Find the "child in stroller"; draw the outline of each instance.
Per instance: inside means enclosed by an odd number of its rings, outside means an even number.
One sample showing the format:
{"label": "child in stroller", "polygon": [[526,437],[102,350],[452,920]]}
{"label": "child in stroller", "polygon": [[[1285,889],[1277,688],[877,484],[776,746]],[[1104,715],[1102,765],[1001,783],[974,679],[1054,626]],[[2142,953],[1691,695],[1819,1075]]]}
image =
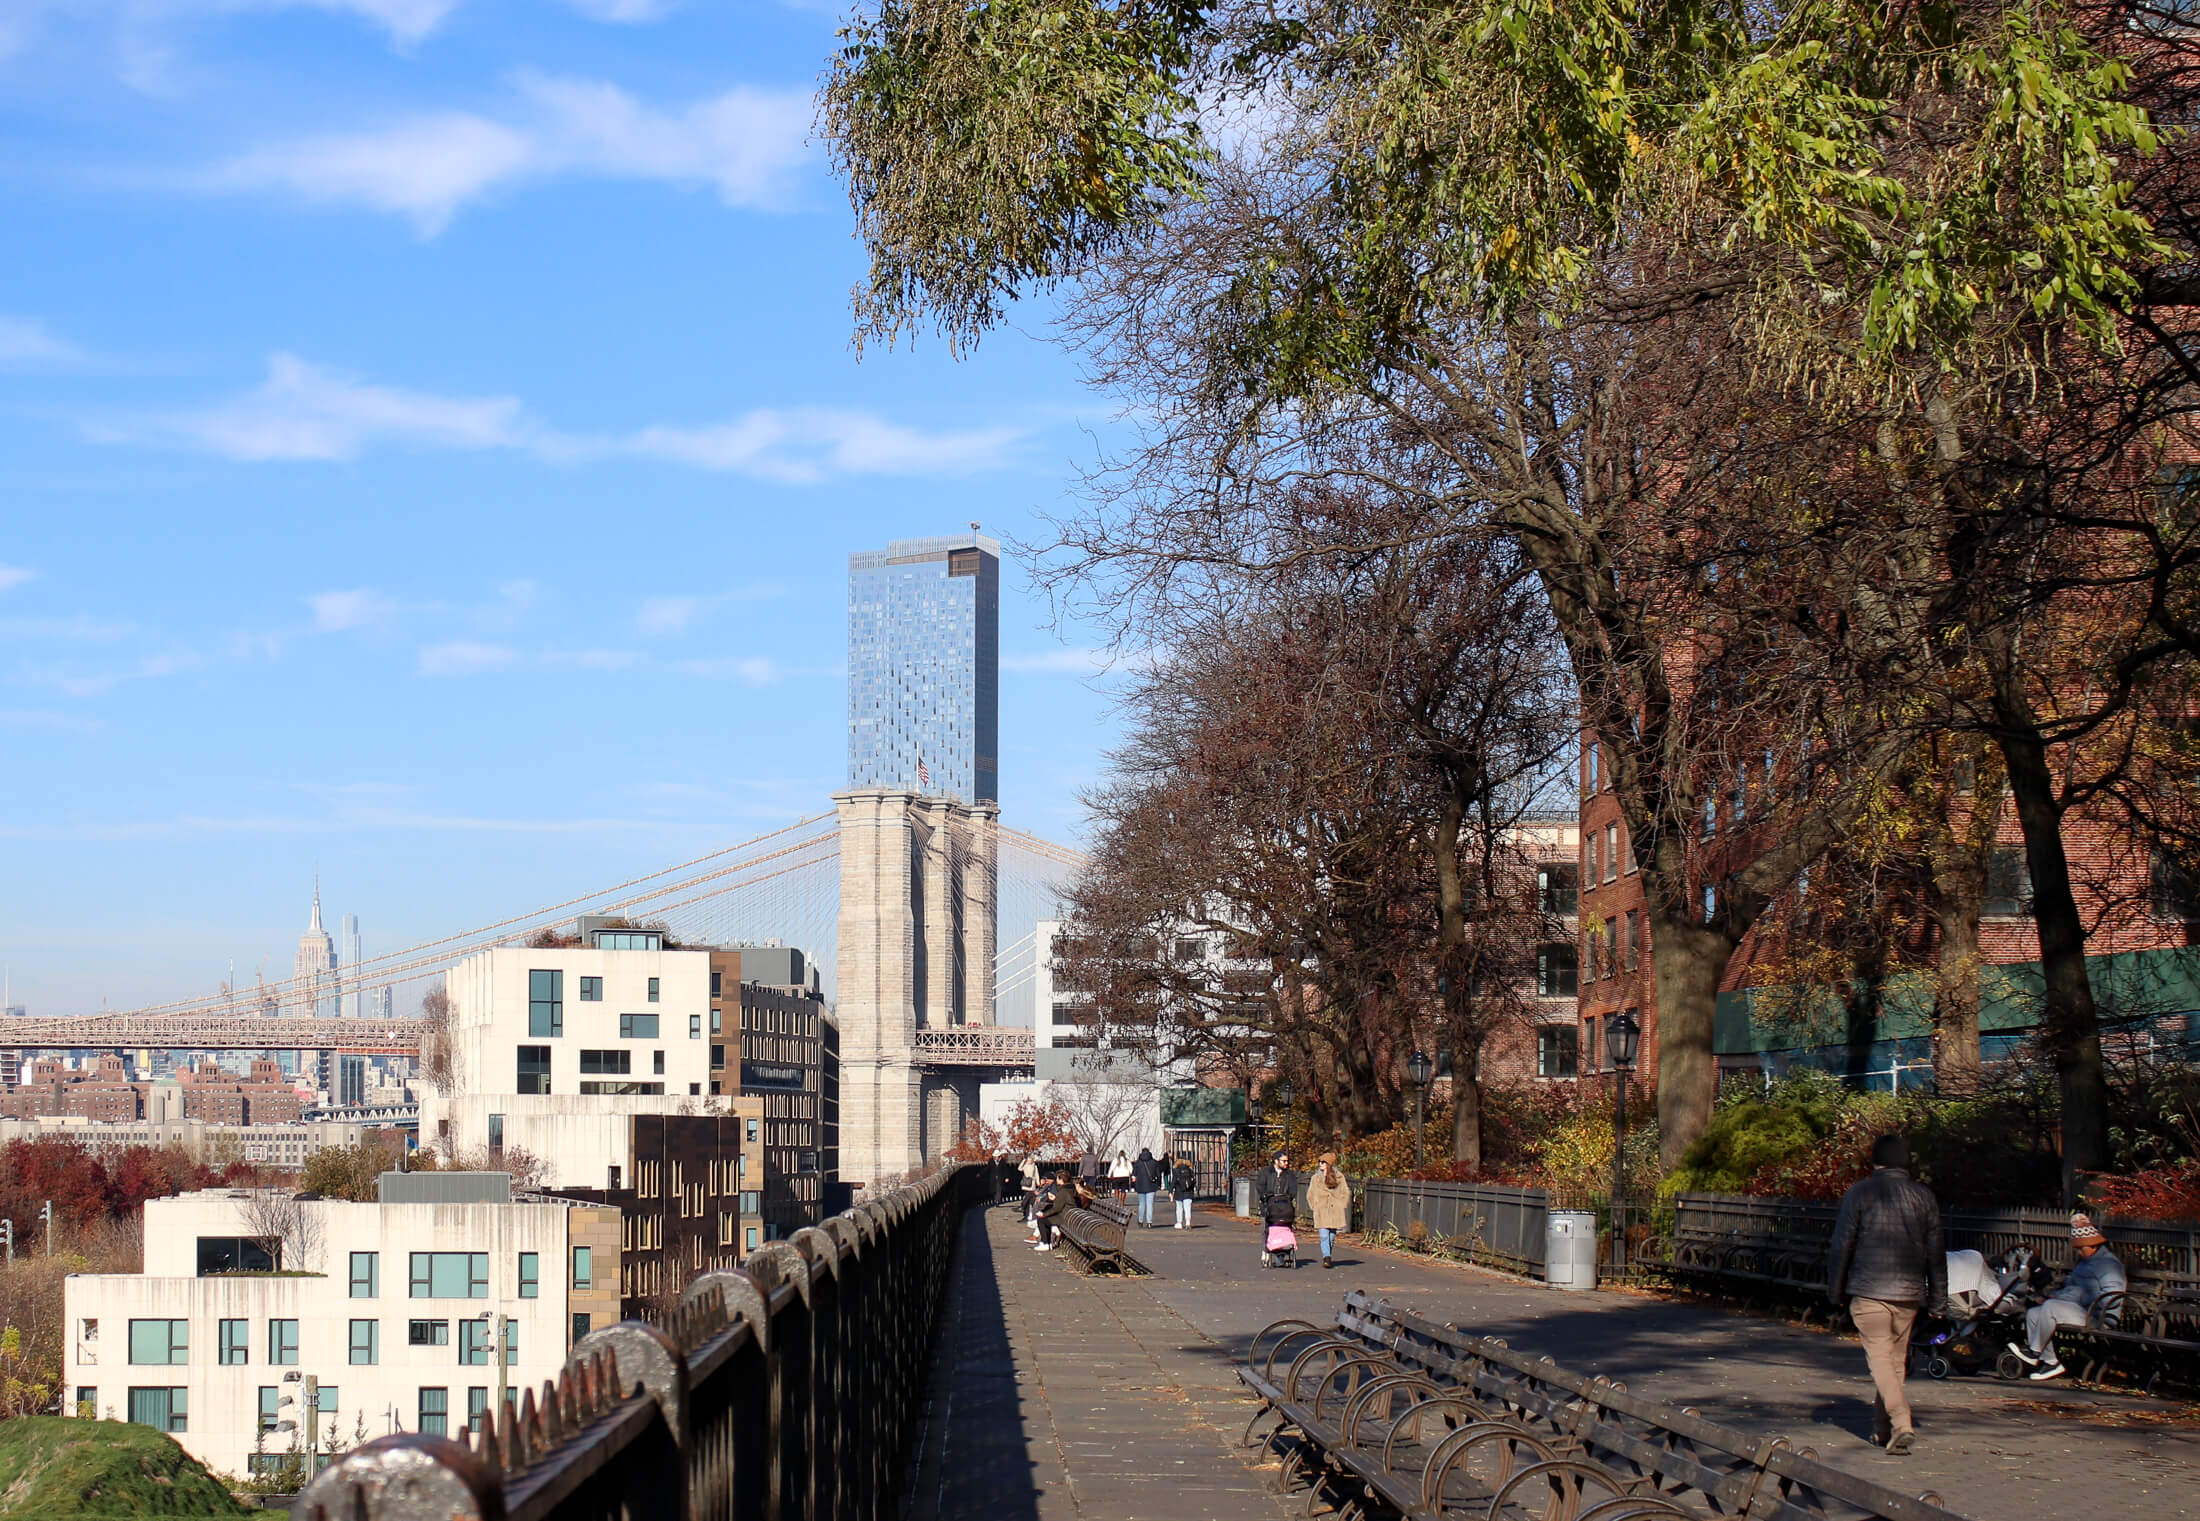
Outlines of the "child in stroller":
{"label": "child in stroller", "polygon": [[2006,1345],[2023,1330],[2024,1311],[2040,1297],[2051,1272],[2029,1247],[2019,1245],[1989,1261],[1974,1249],[1947,1253],[1949,1307],[1954,1316],[1930,1323],[1920,1316],[1920,1332],[1912,1347],[1919,1369],[1933,1379],[1944,1379],[1956,1372],[1971,1374],[1990,1366],[2003,1379],[2016,1379],[2026,1371]]}
{"label": "child in stroller", "polygon": [[1296,1209],[1292,1194],[1286,1190],[1278,1190],[1265,1200],[1262,1207],[1264,1234],[1263,1266],[1295,1268],[1296,1237],[1295,1233]]}

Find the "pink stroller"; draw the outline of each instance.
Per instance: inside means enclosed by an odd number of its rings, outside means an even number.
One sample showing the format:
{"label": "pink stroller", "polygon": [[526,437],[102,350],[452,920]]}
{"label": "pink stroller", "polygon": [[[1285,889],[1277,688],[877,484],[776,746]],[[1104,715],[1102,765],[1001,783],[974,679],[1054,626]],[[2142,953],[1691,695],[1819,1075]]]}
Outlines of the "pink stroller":
{"label": "pink stroller", "polygon": [[1265,1264],[1278,1267],[1295,1268],[1296,1237],[1294,1228],[1289,1225],[1273,1224],[1266,1227],[1263,1259]]}

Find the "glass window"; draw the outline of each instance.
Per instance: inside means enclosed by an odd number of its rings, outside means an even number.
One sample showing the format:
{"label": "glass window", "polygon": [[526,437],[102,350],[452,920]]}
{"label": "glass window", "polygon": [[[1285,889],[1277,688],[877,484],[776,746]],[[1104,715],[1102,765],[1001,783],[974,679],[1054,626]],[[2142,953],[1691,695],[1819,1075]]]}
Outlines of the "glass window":
{"label": "glass window", "polygon": [[450,1341],[450,1324],[447,1320],[435,1319],[413,1319],[408,1322],[408,1346],[439,1346],[448,1345]]}
{"label": "glass window", "polygon": [[592,1287],[592,1249],[587,1246],[574,1246],[572,1250],[572,1288],[576,1291],[589,1291]]}
{"label": "glass window", "polygon": [[505,1115],[493,1113],[487,1116],[488,1147],[492,1151],[501,1151],[504,1144],[504,1127]]}
{"label": "glass window", "polygon": [[1541,913],[1557,916],[1567,916],[1578,912],[1578,869],[1571,864],[1551,864],[1538,868],[1538,896]]}
{"label": "glass window", "polygon": [[129,1362],[133,1364],[163,1365],[188,1363],[189,1321],[182,1319],[131,1319],[129,1323]]}
{"label": "glass window", "polygon": [[624,1049],[610,1050],[584,1050],[580,1052],[579,1069],[582,1075],[624,1075],[630,1072],[630,1053]]}
{"label": "glass window", "polygon": [[410,1295],[414,1298],[459,1298],[486,1299],[488,1295],[487,1253],[478,1252],[415,1252],[410,1254]]}
{"label": "glass window", "polygon": [[171,1433],[184,1433],[187,1429],[187,1389],[180,1387],[130,1387],[128,1391],[128,1419],[134,1423],[146,1424]]}
{"label": "glass window", "polygon": [[268,1363],[279,1366],[294,1366],[298,1363],[299,1347],[298,1320],[289,1318],[271,1318],[268,1322]]}
{"label": "glass window", "polygon": [[523,1095],[537,1094],[546,1095],[551,1092],[550,1047],[521,1045],[515,1048],[517,1053],[517,1072],[516,1091]]}
{"label": "glass window", "polygon": [[582,976],[579,980],[579,1001],[588,1002],[601,1002],[603,995],[602,991],[603,981],[601,976]]}
{"label": "glass window", "polygon": [[759,1244],[759,1231],[757,1227],[751,1226],[746,1229],[745,1240],[745,1249],[751,1252],[755,1251]]}
{"label": "glass window", "polygon": [[577,1343],[591,1332],[592,1316],[586,1312],[573,1312],[571,1316],[571,1342]]}
{"label": "glass window", "polygon": [[258,1386],[258,1409],[257,1430],[262,1433],[271,1433],[275,1431],[280,1417],[280,1386]]}
{"label": "glass window", "polygon": [[710,1019],[710,1029],[713,1034],[723,1034],[723,1015],[720,1009],[712,1009]]}
{"label": "glass window", "polygon": [[647,980],[647,1001],[654,1003],[659,1001],[660,993],[660,978],[652,977]]}
{"label": "glass window", "polygon": [[418,1419],[416,1429],[419,1434],[442,1436],[448,1435],[448,1387],[421,1387],[418,1392]]}
{"label": "glass window", "polygon": [[607,1169],[607,1190],[616,1191],[621,1188],[621,1168],[617,1165],[609,1165]]}
{"label": "glass window", "polygon": [[1542,1027],[1537,1033],[1537,1075],[1542,1078],[1559,1079],[1576,1077],[1578,1068],[1579,1031],[1576,1025]]}
{"label": "glass window", "polygon": [[690,1016],[690,1040],[700,1039],[702,1034],[701,1024],[702,1016],[698,1014]]}
{"label": "glass window", "polygon": [[341,1406],[337,1386],[323,1383],[317,1387],[317,1410],[324,1415],[335,1415]]}
{"label": "glass window", "polygon": [[760,1120],[753,1118],[747,1118],[744,1123],[744,1132],[745,1140],[749,1142],[758,1141]]}
{"label": "glass window", "polygon": [[242,1318],[222,1319],[218,1322],[218,1360],[221,1365],[243,1365],[249,1363],[249,1342],[248,1321]]}
{"label": "glass window", "polygon": [[1632,971],[1639,966],[1641,949],[1641,911],[1630,909],[1626,915],[1625,955],[1627,968]]}
{"label": "glass window", "polygon": [[465,1366],[485,1366],[488,1362],[488,1349],[490,1340],[489,1321],[486,1317],[461,1321],[459,1325],[460,1336],[458,1362]]}
{"label": "glass window", "polygon": [[503,1362],[506,1367],[512,1366],[516,1363],[519,1352],[519,1342],[518,1321],[508,1318],[504,1324]]}
{"label": "glass window", "polygon": [[371,1319],[354,1319],[349,1322],[349,1360],[352,1365],[371,1366],[378,1364],[378,1321]]}
{"label": "glass window", "polygon": [[1605,870],[1604,881],[1609,882],[1616,880],[1620,870],[1619,829],[1617,823],[1606,825],[1605,836]]}
{"label": "glass window", "polygon": [[539,1297],[539,1255],[534,1252],[523,1252],[518,1255],[518,1298],[531,1299]]}
{"label": "glass window", "polygon": [[529,971],[529,1035],[536,1037],[556,1037],[562,1035],[562,970],[537,970]]}
{"label": "glass window", "polygon": [[722,996],[722,972],[713,970],[710,974],[710,997],[715,998]]}
{"label": "glass window", "polygon": [[666,1070],[665,1059],[665,1051],[658,1050],[653,1053],[653,1074],[663,1076]]}
{"label": "glass window", "polygon": [[378,1298],[378,1252],[356,1252],[349,1253],[350,1277],[350,1298]]}
{"label": "glass window", "polygon": [[657,1038],[659,1029],[659,1015],[652,1013],[628,1013],[620,1015],[620,1038],[625,1039]]}
{"label": "glass window", "polygon": [[2024,846],[1994,846],[1989,859],[1985,897],[1981,911],[1987,916],[2008,917],[2028,916],[2032,911],[2028,861]]}
{"label": "glass window", "polygon": [[98,1407],[98,1394],[96,1386],[78,1386],[75,1391],[74,1412],[79,1418],[90,1419],[96,1418]]}
{"label": "glass window", "polygon": [[479,1433],[485,1421],[489,1407],[489,1389],[485,1386],[471,1386],[467,1392],[467,1428],[470,1433]]}
{"label": "glass window", "polygon": [[711,1048],[710,1061],[710,1067],[712,1071],[722,1070],[725,1066],[725,1048],[721,1045],[714,1044]]}
{"label": "glass window", "polygon": [[1542,997],[1572,997],[1578,993],[1579,955],[1570,944],[1546,944],[1537,949],[1538,995]]}

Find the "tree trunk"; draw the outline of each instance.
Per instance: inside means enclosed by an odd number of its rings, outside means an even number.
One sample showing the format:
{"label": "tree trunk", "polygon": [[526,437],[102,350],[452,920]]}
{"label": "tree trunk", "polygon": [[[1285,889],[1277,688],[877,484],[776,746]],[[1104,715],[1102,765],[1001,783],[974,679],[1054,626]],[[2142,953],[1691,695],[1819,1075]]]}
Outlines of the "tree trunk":
{"label": "tree trunk", "polygon": [[1936,1091],[1944,1097],[1965,1097],[1976,1093],[1982,1080],[1983,1065],[1980,1023],[1982,966],[1979,930],[1980,897],[1965,903],[1947,903],[1935,887],[1933,916],[1941,936],[1933,1031],[1933,1057]]}
{"label": "tree trunk", "polygon": [[[1998,756],[1982,738],[1961,740],[1963,753],[1942,766],[1939,817],[1926,820],[1932,835],[1927,903],[1939,936],[1933,1028],[1933,1056],[1936,1091],[1943,1096],[1966,1097],[1978,1092],[1984,1076],[1980,1026],[1983,958],[1980,930],[1989,870],[2006,788]],[[1957,770],[1967,767],[1970,774],[1969,812],[1959,829],[1953,818],[1961,782]]]}
{"label": "tree trunk", "polygon": [[1455,768],[1446,768],[1447,791],[1440,805],[1434,843],[1439,912],[1439,987],[1451,1045],[1453,1106],[1452,1157],[1478,1173],[1481,1163],[1479,1056],[1480,1032],[1475,1029],[1472,1010],[1473,976],[1466,952],[1466,911],[1465,888],[1459,864],[1459,843],[1465,817],[1461,775]]}
{"label": "tree trunk", "polygon": [[2108,1094],[2097,1012],[2087,969],[2084,926],[2076,904],[2061,830],[2062,814],[2045,743],[2025,711],[2008,699],[2006,681],[1998,715],[2006,725],[2000,739],[2012,799],[2025,837],[2044,982],[2040,1040],[2057,1073],[2061,1112],[2063,1193],[2066,1206],[2075,1205],[2085,1174],[2106,1171],[2110,1163],[2107,1128]]}
{"label": "tree trunk", "polygon": [[1481,1126],[1482,1094],[1479,1076],[1479,1044],[1455,1040],[1452,1053],[1453,1068],[1452,1087],[1452,1158],[1478,1175],[1482,1166],[1482,1141]]}
{"label": "tree trunk", "polygon": [[1656,913],[1651,951],[1656,995],[1657,1095],[1662,1164],[1670,1171],[1709,1124],[1716,1095],[1717,1077],[1713,1040],[1717,990],[1734,948],[1724,931],[1683,915]]}

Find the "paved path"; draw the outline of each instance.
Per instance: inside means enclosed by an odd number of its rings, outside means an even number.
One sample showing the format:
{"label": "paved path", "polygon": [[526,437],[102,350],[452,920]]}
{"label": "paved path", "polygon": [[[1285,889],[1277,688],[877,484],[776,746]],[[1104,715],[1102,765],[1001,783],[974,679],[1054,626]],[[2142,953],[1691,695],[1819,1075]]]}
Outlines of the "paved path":
{"label": "paved path", "polygon": [[2200,1517],[2200,1430],[2189,1408],[2113,1392],[1974,1379],[1911,1382],[1921,1446],[1912,1458],[1889,1458],[1867,1443],[1872,1407],[1860,1349],[1850,1338],[1632,1293],[1566,1294],[1502,1275],[1339,1247],[1339,1269],[1262,1270],[1253,1226],[1204,1210],[1191,1231],[1133,1231],[1131,1246],[1157,1276],[1130,1280],[1080,1278],[1065,1253],[1030,1253],[1010,1209],[970,1216],[935,1391],[916,1521],[1068,1521],[1225,1521],[1299,1513],[1266,1488],[1275,1474],[1245,1469],[1234,1444],[1251,1409],[1233,1375],[1254,1333],[1277,1318],[1330,1319],[1349,1287],[1384,1294],[1424,1314],[1596,1374],[1751,1433],[1784,1434],[1842,1466],[1907,1493],[1936,1489],[1950,1508],[1977,1521]]}

